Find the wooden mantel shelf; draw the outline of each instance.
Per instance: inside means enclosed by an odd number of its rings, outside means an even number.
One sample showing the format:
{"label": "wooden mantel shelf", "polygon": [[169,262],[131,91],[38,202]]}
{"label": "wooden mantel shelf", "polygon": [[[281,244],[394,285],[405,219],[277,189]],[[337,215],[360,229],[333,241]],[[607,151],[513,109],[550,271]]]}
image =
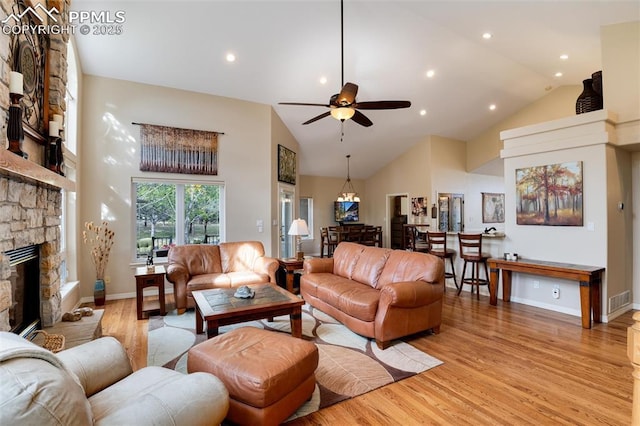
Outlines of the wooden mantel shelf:
{"label": "wooden mantel shelf", "polygon": [[0,171],[4,171],[12,174],[31,179],[71,192],[76,192],[76,183],[58,174],[51,171],[40,165],[25,159],[5,149],[0,149]]}

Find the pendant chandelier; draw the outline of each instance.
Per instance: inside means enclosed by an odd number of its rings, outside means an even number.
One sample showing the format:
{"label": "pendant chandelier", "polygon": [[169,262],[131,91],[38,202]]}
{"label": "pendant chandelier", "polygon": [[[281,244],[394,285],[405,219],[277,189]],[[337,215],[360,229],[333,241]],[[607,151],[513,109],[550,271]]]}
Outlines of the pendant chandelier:
{"label": "pendant chandelier", "polygon": [[350,155],[347,155],[347,178],[345,182],[342,187],[341,191],[338,196],[337,201],[341,202],[343,201],[356,202],[360,202],[360,198],[354,188],[350,178],[349,165]]}

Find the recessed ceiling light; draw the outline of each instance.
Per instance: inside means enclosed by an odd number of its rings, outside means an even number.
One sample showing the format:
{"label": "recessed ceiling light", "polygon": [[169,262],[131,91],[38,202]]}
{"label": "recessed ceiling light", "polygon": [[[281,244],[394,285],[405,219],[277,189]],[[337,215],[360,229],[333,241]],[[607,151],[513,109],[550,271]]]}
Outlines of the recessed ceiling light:
{"label": "recessed ceiling light", "polygon": [[425,116],[427,113],[428,112],[424,109],[422,109],[421,111],[420,109],[420,114],[421,116]]}
{"label": "recessed ceiling light", "polygon": [[492,38],[492,34],[488,32],[486,32],[482,34],[482,38],[486,40],[490,39]]}
{"label": "recessed ceiling light", "polygon": [[319,83],[323,85],[327,83],[327,78],[323,76],[321,78],[320,76]]}
{"label": "recessed ceiling light", "polygon": [[562,77],[563,75],[563,73],[561,72],[556,72],[555,75],[555,77]]}
{"label": "recessed ceiling light", "polygon": [[435,74],[435,70],[429,70],[426,72],[426,76],[429,78],[433,78]]}
{"label": "recessed ceiling light", "polygon": [[562,54],[561,56],[560,54],[560,59],[562,60],[566,60],[570,57],[566,54]]}
{"label": "recessed ceiling light", "polygon": [[489,109],[492,111],[496,109],[496,105],[495,104],[491,104],[490,106],[489,104]]}
{"label": "recessed ceiling light", "polygon": [[236,56],[232,53],[227,53],[226,58],[227,62],[234,62],[236,60]]}

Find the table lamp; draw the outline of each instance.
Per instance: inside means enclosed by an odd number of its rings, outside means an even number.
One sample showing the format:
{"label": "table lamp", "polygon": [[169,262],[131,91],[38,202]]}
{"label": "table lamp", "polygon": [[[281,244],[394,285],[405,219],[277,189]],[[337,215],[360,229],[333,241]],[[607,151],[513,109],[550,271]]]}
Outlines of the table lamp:
{"label": "table lamp", "polygon": [[307,224],[305,220],[299,218],[293,221],[288,231],[288,235],[292,235],[296,237],[296,256],[297,260],[303,260],[304,254],[301,249],[301,236],[305,235],[309,235],[309,232]]}

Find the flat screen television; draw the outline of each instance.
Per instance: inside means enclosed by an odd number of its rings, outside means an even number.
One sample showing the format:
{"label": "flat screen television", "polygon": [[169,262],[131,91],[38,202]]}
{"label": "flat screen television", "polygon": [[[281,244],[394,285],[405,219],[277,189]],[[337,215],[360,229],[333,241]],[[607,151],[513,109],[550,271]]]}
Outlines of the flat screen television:
{"label": "flat screen television", "polygon": [[350,201],[334,201],[334,217],[335,221],[340,223],[345,222],[359,222],[359,203]]}

